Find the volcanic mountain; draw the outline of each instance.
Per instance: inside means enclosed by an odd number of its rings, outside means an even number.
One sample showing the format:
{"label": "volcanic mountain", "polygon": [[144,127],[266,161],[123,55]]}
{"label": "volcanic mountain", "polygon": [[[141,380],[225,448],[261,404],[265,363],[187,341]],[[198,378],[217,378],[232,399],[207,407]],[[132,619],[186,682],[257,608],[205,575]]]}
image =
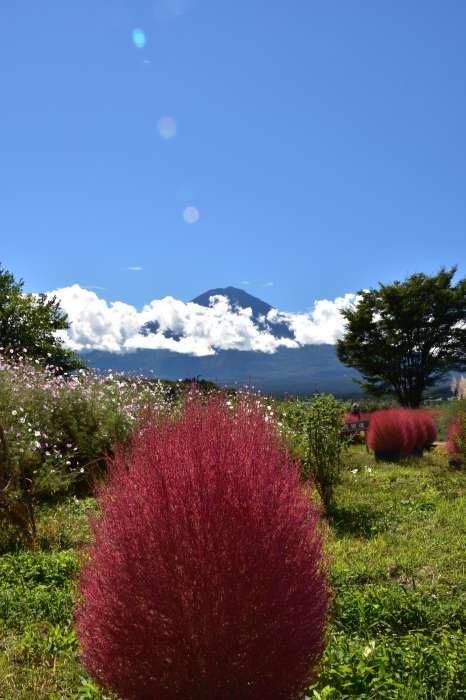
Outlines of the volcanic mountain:
{"label": "volcanic mountain", "polygon": [[[165,349],[140,349],[122,354],[95,350],[85,354],[85,359],[93,366],[100,369],[111,369],[128,372],[132,371],[141,372],[148,376],[174,380],[190,377],[199,377],[225,385],[249,383],[263,391],[279,395],[285,393],[307,395],[317,392],[331,392],[338,396],[353,397],[360,393],[356,384],[351,381],[351,377],[359,377],[357,373],[344,367],[336,357],[334,346],[330,344],[312,344],[290,347],[279,345],[274,352],[262,352],[255,350],[217,349],[214,354],[197,356]],[[295,336],[284,315],[280,315],[274,307],[241,289],[230,287],[212,289],[194,298],[191,303],[206,307],[212,306],[215,297],[226,297],[234,313],[248,313],[259,331],[270,334],[276,338],[292,341]],[[180,332],[167,328],[161,329],[157,320],[146,324],[141,330],[141,334],[163,333],[164,337],[179,341],[182,336]]]}

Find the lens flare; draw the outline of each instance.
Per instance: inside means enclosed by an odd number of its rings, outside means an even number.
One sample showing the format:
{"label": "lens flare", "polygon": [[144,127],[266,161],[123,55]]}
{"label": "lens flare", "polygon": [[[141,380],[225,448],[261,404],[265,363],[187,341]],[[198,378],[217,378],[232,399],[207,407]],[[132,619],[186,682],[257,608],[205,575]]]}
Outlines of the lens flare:
{"label": "lens flare", "polygon": [[198,219],[199,217],[199,213],[196,207],[190,206],[189,206],[184,209],[183,213],[183,217],[184,221],[191,224],[191,223],[195,223]]}
{"label": "lens flare", "polygon": [[163,117],[158,121],[157,128],[159,133],[162,138],[169,139],[173,137],[176,133],[177,127],[176,122],[170,117]]}
{"label": "lens flare", "polygon": [[133,42],[137,48],[142,49],[146,44],[146,38],[144,33],[142,29],[138,28],[135,28],[132,33]]}

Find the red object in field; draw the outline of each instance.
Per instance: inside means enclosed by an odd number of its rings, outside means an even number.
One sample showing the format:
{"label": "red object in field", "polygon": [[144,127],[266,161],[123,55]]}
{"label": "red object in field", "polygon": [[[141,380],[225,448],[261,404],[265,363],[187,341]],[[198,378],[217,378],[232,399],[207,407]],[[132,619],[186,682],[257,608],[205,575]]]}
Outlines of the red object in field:
{"label": "red object in field", "polygon": [[451,459],[456,459],[461,453],[459,442],[462,436],[466,442],[466,420],[463,422],[460,415],[456,415],[449,427],[447,431],[447,436],[446,447]]}
{"label": "red object in field", "polygon": [[391,408],[389,409],[373,412],[371,416],[370,426],[368,431],[366,440],[369,448],[379,452],[395,452],[410,453],[416,446],[417,437],[415,425],[411,409],[399,408]]}
{"label": "red object in field", "polygon": [[270,411],[254,397],[229,402],[224,398],[208,398],[206,405],[194,394],[177,416],[153,417],[136,431],[129,448],[117,447],[109,466],[107,483],[96,492],[101,515],[92,520],[94,539],[82,571],[77,614],[77,629],[85,670],[102,685],[128,700],[219,700],[226,697],[247,700],[291,700],[302,694],[312,681],[324,649],[329,608],[331,604],[320,507],[312,503],[300,480],[299,467],[283,447]]}
{"label": "red object in field", "polygon": [[426,411],[422,409],[416,409],[412,411],[417,433],[417,442],[416,447],[420,447],[432,444],[437,439],[438,429],[431,415]]}

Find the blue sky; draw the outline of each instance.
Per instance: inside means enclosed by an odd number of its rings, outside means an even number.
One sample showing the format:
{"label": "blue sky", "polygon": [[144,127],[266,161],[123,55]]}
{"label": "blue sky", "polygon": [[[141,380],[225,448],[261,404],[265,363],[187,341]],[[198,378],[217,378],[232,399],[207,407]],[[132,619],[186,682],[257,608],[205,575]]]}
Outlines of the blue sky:
{"label": "blue sky", "polygon": [[318,300],[333,299],[417,272],[433,273],[442,265],[459,264],[458,276],[465,277],[466,171],[466,5],[465,1],[389,0],[247,0],[82,0],[78,3],[43,0],[20,0],[1,3],[0,148],[0,259],[2,266],[25,280],[25,291],[44,292],[78,285],[108,302],[119,301],[137,308],[168,296],[186,302],[211,288],[236,285],[285,312],[305,312]]}

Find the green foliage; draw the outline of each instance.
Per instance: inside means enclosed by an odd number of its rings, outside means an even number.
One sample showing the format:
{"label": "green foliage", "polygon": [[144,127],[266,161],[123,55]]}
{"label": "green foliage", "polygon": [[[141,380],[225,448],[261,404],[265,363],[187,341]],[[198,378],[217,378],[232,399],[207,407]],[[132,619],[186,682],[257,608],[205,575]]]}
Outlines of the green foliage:
{"label": "green foliage", "polygon": [[281,406],[280,412],[285,424],[291,432],[292,443],[303,463],[302,475],[304,480],[312,479],[327,510],[330,508],[333,488],[339,483],[344,465],[343,458],[343,453],[346,447],[346,442],[341,433],[344,423],[343,415],[349,408],[348,403],[335,399],[333,395],[318,394],[307,402],[291,401]]}
{"label": "green foliage", "polygon": [[354,698],[402,700],[466,698],[466,573],[463,565],[466,530],[466,474],[449,470],[447,454],[440,448],[423,458],[412,459],[410,465],[375,464],[373,457],[357,447],[349,453],[350,470],[344,473],[341,486],[336,490],[334,516],[331,525],[334,585],[337,592],[332,632],[317,684],[307,694],[309,698],[327,697],[331,700]]}
{"label": "green foliage", "polygon": [[0,344],[7,353],[12,350],[27,354],[34,359],[38,359],[44,364],[53,365],[64,372],[69,372],[85,366],[83,361],[72,351],[64,347],[63,342],[56,334],[69,328],[66,314],[62,313],[55,297],[48,299],[45,294],[36,295],[23,293],[24,280],[16,282],[13,275],[7,271],[0,268]]}
{"label": "green foliage", "polygon": [[52,658],[58,654],[68,654],[74,652],[77,648],[77,640],[75,632],[69,625],[63,626],[57,624],[54,626],[44,625],[27,627],[18,645],[18,649],[26,658],[31,663],[37,658],[43,656]]}
{"label": "green foliage", "polygon": [[362,639],[382,636],[386,634],[402,636],[415,632],[422,633],[448,626],[456,633],[466,627],[466,616],[463,606],[463,601],[456,588],[448,598],[440,603],[438,597],[432,592],[418,586],[414,578],[406,584],[390,586],[377,584],[367,584],[357,589],[347,581],[340,583],[336,600],[339,613],[333,629],[336,634],[356,633]]}
{"label": "green foliage", "polygon": [[[97,685],[89,679],[81,676],[81,684],[77,692],[71,696],[70,700],[111,700],[110,696],[103,694]],[[60,700],[58,696],[51,696],[50,700]]]}
{"label": "green foliage", "polygon": [[462,400],[448,401],[441,404],[441,409],[437,410],[438,415],[433,415],[439,427],[439,440],[445,441],[448,428],[453,421],[456,415],[460,412],[466,412],[466,399],[460,399]]}
{"label": "green foliage", "polygon": [[341,431],[344,426],[343,414],[347,406],[341,401],[336,399],[331,395],[320,394],[314,397],[309,403],[307,414],[307,422],[305,438],[305,458],[303,476],[312,478],[326,507],[329,508],[333,488],[339,483],[344,465],[342,455],[345,448],[345,443],[341,436]]}
{"label": "green foliage", "polygon": [[[366,700],[379,698],[413,700],[424,698],[465,698],[466,668],[466,642],[464,635],[441,632],[434,639],[419,632],[409,633],[400,637],[385,638],[381,641],[367,638],[348,638],[345,634],[334,635],[326,653],[325,663],[331,661],[331,666],[323,671],[317,687],[325,685],[322,691],[332,700],[351,698]],[[317,689],[314,697],[319,697]]]}
{"label": "green foliage", "polygon": [[76,555],[70,551],[55,552],[50,554],[41,552],[35,553],[25,551],[14,555],[4,554],[0,559],[0,622],[3,626],[20,630],[29,629],[30,633],[34,625],[45,624],[53,626],[67,624],[71,621],[72,613],[71,576],[77,572]]}
{"label": "green foliage", "polygon": [[400,282],[396,281],[390,285],[381,285],[379,290],[360,291],[358,305],[341,310],[347,324],[347,330],[343,339],[337,341],[336,350],[340,361],[360,372],[364,380],[354,380],[368,393],[377,397],[391,395],[404,407],[419,407],[424,390],[435,385],[452,370],[460,371],[466,367],[466,279],[461,280],[452,287],[451,282],[457,268],[448,271],[443,268],[434,276],[417,273]]}
{"label": "green foliage", "polygon": [[370,396],[361,397],[357,402],[361,413],[371,413],[380,410],[398,406],[398,402],[392,399],[384,398],[386,399],[378,399]]}
{"label": "green foliage", "polygon": [[[0,697],[11,700],[37,700],[42,697],[51,700],[110,700],[110,696],[103,694],[96,685],[85,676],[78,660],[78,646],[75,632],[72,625],[73,613],[73,578],[77,571],[77,556],[73,551],[49,552],[26,552],[0,557]],[[69,528],[73,516],[70,512]]]}

